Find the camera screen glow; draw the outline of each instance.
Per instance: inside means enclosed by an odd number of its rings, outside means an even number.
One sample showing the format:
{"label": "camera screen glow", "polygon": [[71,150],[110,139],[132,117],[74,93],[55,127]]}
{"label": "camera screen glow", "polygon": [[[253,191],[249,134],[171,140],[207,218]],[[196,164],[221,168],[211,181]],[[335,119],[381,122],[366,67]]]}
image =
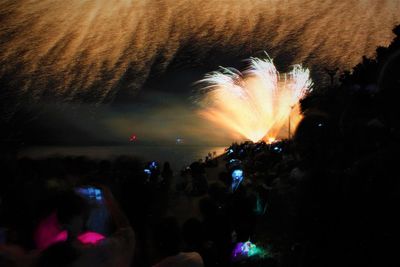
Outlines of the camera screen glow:
{"label": "camera screen glow", "polygon": [[232,191],[235,192],[239,186],[243,179],[243,170],[239,169],[237,169],[232,172]]}

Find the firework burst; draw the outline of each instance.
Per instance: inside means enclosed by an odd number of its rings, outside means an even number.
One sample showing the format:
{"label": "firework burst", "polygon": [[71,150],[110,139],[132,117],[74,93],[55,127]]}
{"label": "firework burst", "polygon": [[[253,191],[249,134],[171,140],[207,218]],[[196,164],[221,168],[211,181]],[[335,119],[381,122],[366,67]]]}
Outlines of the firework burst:
{"label": "firework burst", "polygon": [[237,133],[245,138],[254,142],[262,140],[275,139],[281,137],[285,125],[290,121],[292,128],[296,127],[301,118],[299,111],[298,103],[306,94],[312,90],[312,83],[309,70],[304,68],[300,65],[295,65],[289,73],[283,74],[279,74],[271,58],[270,59],[267,54],[266,58],[250,58],[248,67],[243,73],[233,68],[225,68],[221,67],[220,70],[209,73],[199,83],[203,85],[200,98],[196,101],[200,104],[199,114],[206,119]]}

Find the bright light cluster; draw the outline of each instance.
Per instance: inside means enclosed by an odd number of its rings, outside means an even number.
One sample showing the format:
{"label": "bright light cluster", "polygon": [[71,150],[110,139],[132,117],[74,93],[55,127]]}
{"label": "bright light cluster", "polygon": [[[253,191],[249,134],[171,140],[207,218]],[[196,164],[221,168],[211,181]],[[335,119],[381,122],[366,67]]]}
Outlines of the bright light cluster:
{"label": "bright light cluster", "polygon": [[203,94],[199,102],[202,108],[199,112],[201,116],[230,130],[254,142],[259,141],[262,139],[266,140],[278,138],[283,128],[288,122],[290,116],[291,124],[294,130],[301,118],[298,107],[299,100],[312,90],[312,83],[309,70],[304,68],[300,65],[294,65],[292,70],[288,74],[280,75],[275,66],[272,59],[267,56],[263,59],[257,58],[250,58],[248,67],[243,73],[233,68],[227,68],[221,67],[219,71],[215,71],[205,75],[204,79],[199,82],[204,85],[202,90]]}
{"label": "bright light cluster", "polygon": [[248,258],[255,257],[266,258],[264,257],[269,257],[272,255],[269,255],[268,251],[259,246],[256,245],[249,241],[245,242],[241,242],[237,243],[233,251],[232,256],[232,260],[235,261],[239,261]]}

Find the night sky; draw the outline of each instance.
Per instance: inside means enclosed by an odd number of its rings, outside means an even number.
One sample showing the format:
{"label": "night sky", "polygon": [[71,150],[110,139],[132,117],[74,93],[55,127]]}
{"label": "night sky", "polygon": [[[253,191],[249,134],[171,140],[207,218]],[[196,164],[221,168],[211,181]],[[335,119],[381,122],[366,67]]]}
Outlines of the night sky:
{"label": "night sky", "polygon": [[2,135],[3,140],[18,139],[33,143],[59,143],[122,142],[133,132],[148,142],[166,142],[178,136],[184,136],[193,143],[225,144],[236,137],[222,129],[218,130],[200,120],[195,114],[192,99],[198,92],[194,83],[219,66],[243,67],[244,60],[252,56],[261,56],[264,50],[272,57],[280,70],[285,72],[292,64],[301,63],[310,69],[316,88],[328,81],[324,68],[350,69],[360,61],[363,55],[373,56],[377,46],[387,46],[393,38],[392,28],[400,22],[400,2],[396,0],[329,0],[325,1],[309,0],[220,0],[147,0],[140,1],[126,0],[45,0],[37,1],[18,0],[0,2],[0,76],[1,124],[8,128]]}

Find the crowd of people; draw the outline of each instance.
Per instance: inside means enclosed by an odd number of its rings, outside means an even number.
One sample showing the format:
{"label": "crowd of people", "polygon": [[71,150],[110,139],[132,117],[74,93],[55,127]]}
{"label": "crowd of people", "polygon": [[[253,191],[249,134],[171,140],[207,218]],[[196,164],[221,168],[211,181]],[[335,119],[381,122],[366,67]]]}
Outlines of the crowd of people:
{"label": "crowd of people", "polygon": [[[228,266],[232,262],[231,255],[236,242],[245,242],[252,238],[256,217],[265,213],[256,209],[261,198],[256,191],[249,198],[246,193],[247,183],[232,191],[231,180],[232,164],[228,161],[235,153],[225,158],[227,163],[225,168],[221,159],[210,153],[204,161],[200,160],[194,162],[175,175],[181,178],[175,181],[173,172],[168,162],[161,166],[155,161],[145,163],[133,158],[122,156],[112,161],[108,160],[97,161],[82,157],[52,157],[44,159],[35,159],[23,158],[18,160],[2,161],[2,171],[8,179],[2,179],[1,193],[0,220],[2,240],[0,258],[3,266],[132,266],[150,266],[159,262],[158,266]],[[166,217],[171,194],[181,194],[188,197],[198,199],[199,216],[185,219],[183,224],[179,224],[177,218]],[[210,180],[206,173],[206,169],[216,169],[220,163],[223,170],[218,176],[220,179]],[[262,211],[266,205],[263,199]],[[187,181],[184,185],[177,181]]]}
{"label": "crowd of people", "polygon": [[[162,167],[156,162],[143,163],[139,160],[122,156],[114,160],[95,161],[82,157],[49,158],[40,160],[26,159],[2,159],[1,164],[2,176],[0,190],[0,266],[259,266],[327,266],[358,265],[395,266],[400,222],[397,215],[400,201],[400,186],[397,167],[397,155],[400,148],[399,109],[394,108],[400,91],[400,25],[392,31],[397,35],[388,48],[378,48],[376,59],[365,58],[353,71],[343,74],[338,85],[333,84],[324,90],[316,90],[301,102],[303,117],[292,140],[233,144],[219,157],[211,153],[202,161],[193,162],[179,173],[174,172],[167,161]],[[168,214],[172,195],[184,195],[186,200],[197,200],[199,215],[187,218],[181,214]]]}

